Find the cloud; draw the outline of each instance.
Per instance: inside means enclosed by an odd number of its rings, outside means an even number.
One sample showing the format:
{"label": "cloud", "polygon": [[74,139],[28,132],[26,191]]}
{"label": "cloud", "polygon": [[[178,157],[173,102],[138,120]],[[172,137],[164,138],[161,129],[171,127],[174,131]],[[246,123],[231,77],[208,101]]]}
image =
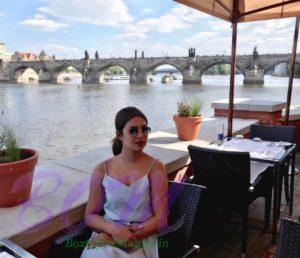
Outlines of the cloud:
{"label": "cloud", "polygon": [[33,18],[30,18],[26,20],[19,22],[19,24],[29,27],[41,30],[47,32],[54,32],[61,28],[69,27],[69,25],[64,23],[57,22],[53,20],[49,19],[44,16],[40,14],[36,14]]}
{"label": "cloud", "polygon": [[74,56],[78,58],[79,57],[84,56],[84,51],[82,51],[79,49],[75,47],[68,46],[57,44],[46,44],[42,46],[42,50],[43,48],[47,54],[52,55],[54,54],[55,55],[58,57],[60,57],[73,58]]}
{"label": "cloud", "polygon": [[129,14],[128,7],[124,1],[125,0],[116,0],[112,1],[102,0],[84,0],[86,1],[78,0],[49,0],[47,5],[37,9],[41,12],[70,21],[82,22],[94,25],[102,25],[114,27],[120,26],[123,24],[129,23],[133,21],[133,17]]}
{"label": "cloud", "polygon": [[1,12],[0,13],[0,17],[3,16],[5,16],[5,13]]}
{"label": "cloud", "polygon": [[216,31],[228,32],[231,31],[231,24],[228,22],[219,20],[217,21],[208,21],[208,25],[210,26],[211,30]]}
{"label": "cloud", "polygon": [[203,32],[199,32],[192,36],[185,39],[184,42],[189,44],[196,45],[200,43],[198,42],[203,42],[211,40],[212,38],[216,38],[217,35],[220,35],[216,32],[212,31],[201,31]]}
{"label": "cloud", "polygon": [[122,44],[124,51],[123,53],[119,53],[123,56],[132,56],[132,53],[133,55],[135,49],[138,50],[138,53],[141,53],[142,49],[144,52],[146,57],[159,57],[168,55],[169,56],[186,56],[187,54],[187,49],[184,47],[179,46],[175,44],[171,45],[170,45],[163,43],[148,41],[150,42],[144,42],[137,41],[133,42],[123,42]]}
{"label": "cloud", "polygon": [[151,32],[166,33],[171,33],[177,30],[190,29],[196,22],[208,16],[206,14],[202,14],[199,12],[190,8],[183,6],[174,7],[166,13],[159,17],[155,18],[149,18],[140,20],[137,22],[128,25],[124,27],[125,34],[119,36],[125,37],[126,33],[130,35],[134,35],[138,31],[137,38],[147,37],[147,33]]}
{"label": "cloud", "polygon": [[148,14],[152,14],[154,12],[153,9],[149,8],[145,8],[143,9],[142,10],[142,14],[147,15]]}
{"label": "cloud", "polygon": [[144,39],[148,38],[146,34],[145,33],[135,32],[126,32],[128,33],[124,33],[117,36],[118,39]]}

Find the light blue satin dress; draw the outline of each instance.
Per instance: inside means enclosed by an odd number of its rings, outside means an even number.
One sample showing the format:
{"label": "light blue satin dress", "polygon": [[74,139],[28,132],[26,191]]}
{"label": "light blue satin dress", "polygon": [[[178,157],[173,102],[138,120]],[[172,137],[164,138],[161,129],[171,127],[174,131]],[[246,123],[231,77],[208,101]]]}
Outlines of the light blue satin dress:
{"label": "light blue satin dress", "polygon": [[[153,211],[151,205],[150,187],[148,175],[152,167],[156,160],[153,160],[145,176],[141,178],[129,186],[126,185],[108,175],[106,164],[104,161],[105,169],[105,175],[103,179],[102,184],[105,190],[106,199],[104,205],[104,209],[105,213],[104,218],[114,222],[126,225],[138,225],[153,217]],[[98,258],[102,257],[117,258],[158,258],[158,239],[156,234],[154,234],[142,240],[142,247],[134,251],[125,251],[119,248],[107,245],[90,249],[85,248],[80,258]],[[97,233],[93,232],[92,237],[97,235]]]}

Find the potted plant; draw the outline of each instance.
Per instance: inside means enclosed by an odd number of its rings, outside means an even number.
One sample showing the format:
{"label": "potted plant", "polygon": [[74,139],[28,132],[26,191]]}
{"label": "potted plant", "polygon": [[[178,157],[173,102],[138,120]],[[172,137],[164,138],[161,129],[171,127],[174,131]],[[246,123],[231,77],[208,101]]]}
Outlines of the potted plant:
{"label": "potted plant", "polygon": [[0,207],[9,207],[13,206],[18,205],[26,201],[30,198],[32,185],[33,177],[34,170],[38,160],[38,154],[35,150],[23,148],[20,146],[19,142],[12,129],[5,127],[0,129]]}
{"label": "potted plant", "polygon": [[203,116],[200,113],[202,106],[202,101],[195,101],[191,102],[191,103],[184,99],[177,103],[178,107],[177,114],[173,116],[173,119],[176,125],[176,126],[178,137],[181,140],[187,141],[197,139],[198,137]]}

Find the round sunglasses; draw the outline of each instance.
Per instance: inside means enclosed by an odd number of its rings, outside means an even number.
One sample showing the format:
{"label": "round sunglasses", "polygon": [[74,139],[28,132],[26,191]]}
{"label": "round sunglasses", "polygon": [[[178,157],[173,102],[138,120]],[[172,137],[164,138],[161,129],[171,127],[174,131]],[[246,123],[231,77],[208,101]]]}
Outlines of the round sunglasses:
{"label": "round sunglasses", "polygon": [[[131,127],[129,130],[129,134],[133,137],[137,137],[138,136],[139,128],[137,127]],[[144,136],[148,136],[149,133],[150,135],[151,129],[151,128],[147,126],[146,127],[142,127],[141,130],[141,131]]]}

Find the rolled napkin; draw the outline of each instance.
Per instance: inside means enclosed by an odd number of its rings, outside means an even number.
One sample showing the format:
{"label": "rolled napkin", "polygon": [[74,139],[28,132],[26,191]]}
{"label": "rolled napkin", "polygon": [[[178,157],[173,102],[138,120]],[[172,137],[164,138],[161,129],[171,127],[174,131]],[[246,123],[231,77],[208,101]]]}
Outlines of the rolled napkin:
{"label": "rolled napkin", "polygon": [[0,258],[15,258],[15,256],[13,256],[4,251],[5,252],[1,252],[0,254]]}

